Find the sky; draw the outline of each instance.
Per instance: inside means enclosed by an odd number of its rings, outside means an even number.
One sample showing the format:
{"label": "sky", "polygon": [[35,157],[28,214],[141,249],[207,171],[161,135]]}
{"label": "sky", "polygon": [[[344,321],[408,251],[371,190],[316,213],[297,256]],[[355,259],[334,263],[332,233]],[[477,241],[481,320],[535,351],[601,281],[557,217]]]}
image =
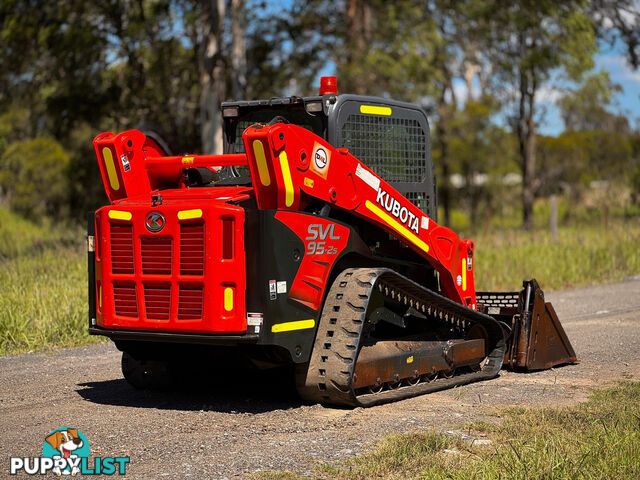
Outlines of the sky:
{"label": "sky", "polygon": [[[608,71],[612,82],[619,84],[623,90],[615,96],[611,112],[628,117],[631,128],[640,128],[640,69],[634,71],[628,64],[625,57],[624,46],[618,42],[612,46],[602,43],[599,51],[594,57],[595,64],[593,72],[604,70]],[[539,90],[537,97],[537,109],[539,114],[537,118],[539,125],[538,132],[544,135],[557,135],[563,131],[564,127],[559,110],[554,103],[564,94],[563,89],[558,87],[566,87],[570,85],[566,82],[558,81],[550,81]],[[456,93],[456,98],[463,103],[467,96],[467,88],[463,79],[458,78],[454,80],[454,89]],[[507,124],[504,115],[499,115],[495,120],[502,125]]]}
{"label": "sky", "polygon": [[[612,47],[604,46],[595,57],[595,66],[594,71],[607,70],[613,83],[621,85],[623,91],[616,95],[614,106],[611,111],[617,114],[626,116],[629,120],[630,127],[640,127],[640,69],[634,71],[626,61],[623,49],[619,46]],[[543,91],[539,101],[547,108],[547,114],[544,122],[540,126],[540,132],[546,135],[556,135],[562,131],[564,127],[557,108],[553,103],[559,96],[561,92],[548,89]]]}

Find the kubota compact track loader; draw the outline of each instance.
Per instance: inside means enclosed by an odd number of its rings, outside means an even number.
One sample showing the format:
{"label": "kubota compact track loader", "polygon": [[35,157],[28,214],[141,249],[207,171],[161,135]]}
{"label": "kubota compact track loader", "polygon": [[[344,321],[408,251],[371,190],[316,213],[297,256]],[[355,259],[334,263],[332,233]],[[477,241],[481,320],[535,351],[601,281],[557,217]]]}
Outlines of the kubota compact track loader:
{"label": "kubota compact track loader", "polygon": [[94,212],[89,221],[89,332],[111,338],[123,353],[122,367],[125,378],[136,387],[147,388],[165,384],[175,363],[198,353],[201,362],[239,354],[260,366],[295,364],[297,388],[306,401],[345,406],[368,406],[497,376],[501,366],[532,371],[577,360],[553,309],[534,280],[525,281],[523,291],[512,293],[478,293],[474,283],[474,243],[437,224],[437,196],[432,171],[427,116],[419,107],[382,98],[337,94],[335,77],[323,77],[319,96],[223,103],[225,155],[171,155],[157,137],[133,130],[118,134],[102,133],[93,142],[110,204]]}

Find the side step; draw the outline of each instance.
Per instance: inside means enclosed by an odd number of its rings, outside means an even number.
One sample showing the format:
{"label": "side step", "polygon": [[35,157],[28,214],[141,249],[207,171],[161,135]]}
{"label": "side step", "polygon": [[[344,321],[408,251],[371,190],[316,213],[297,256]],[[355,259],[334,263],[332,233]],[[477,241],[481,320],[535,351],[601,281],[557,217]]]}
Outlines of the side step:
{"label": "side step", "polygon": [[523,290],[519,292],[477,292],[477,298],[479,310],[501,321],[507,330],[511,330],[507,340],[507,346],[503,365],[512,369],[533,371],[551,368],[558,365],[579,363],[576,354],[561,324],[551,303],[545,301],[543,292],[535,279],[523,281]]}

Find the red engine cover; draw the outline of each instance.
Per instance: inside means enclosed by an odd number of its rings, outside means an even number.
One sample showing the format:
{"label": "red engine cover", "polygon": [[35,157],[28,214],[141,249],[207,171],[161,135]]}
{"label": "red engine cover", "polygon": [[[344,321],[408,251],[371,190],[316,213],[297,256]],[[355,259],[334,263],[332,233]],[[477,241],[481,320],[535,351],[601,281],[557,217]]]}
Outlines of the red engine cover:
{"label": "red engine cover", "polygon": [[199,201],[195,209],[185,201],[153,207],[147,202],[143,205],[115,205],[100,209],[96,216],[96,274],[97,322],[100,327],[200,333],[244,333],[246,329],[245,295],[246,267],[244,244],[244,209],[221,201]]}

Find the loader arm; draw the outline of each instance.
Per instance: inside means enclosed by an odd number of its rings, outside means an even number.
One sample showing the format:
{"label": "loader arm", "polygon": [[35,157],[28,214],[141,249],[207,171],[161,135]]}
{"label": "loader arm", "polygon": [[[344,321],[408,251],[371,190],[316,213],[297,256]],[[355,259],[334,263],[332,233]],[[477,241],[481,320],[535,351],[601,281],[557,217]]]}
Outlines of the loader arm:
{"label": "loader arm", "polygon": [[473,272],[474,241],[461,239],[450,229],[439,225],[433,220],[344,148],[335,148],[314,133],[296,125],[279,123],[271,126],[255,125],[246,129],[243,136],[258,206],[262,209],[301,210],[314,198],[321,200],[332,206],[352,213],[383,229],[416,252],[438,271],[442,290],[445,296],[472,309],[477,309]]}

